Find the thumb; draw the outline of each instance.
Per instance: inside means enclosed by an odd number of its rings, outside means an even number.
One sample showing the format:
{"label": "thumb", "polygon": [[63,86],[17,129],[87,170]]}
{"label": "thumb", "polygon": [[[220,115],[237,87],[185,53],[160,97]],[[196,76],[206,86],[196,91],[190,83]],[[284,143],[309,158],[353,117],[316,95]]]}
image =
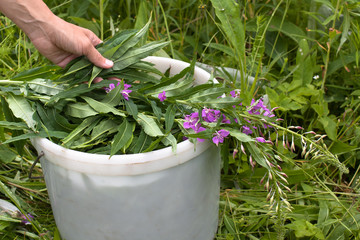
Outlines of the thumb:
{"label": "thumb", "polygon": [[110,60],[105,58],[97,51],[95,47],[91,45],[87,50],[87,51],[85,54],[85,55],[89,60],[90,61],[97,66],[101,68],[110,68],[112,67],[114,63]]}

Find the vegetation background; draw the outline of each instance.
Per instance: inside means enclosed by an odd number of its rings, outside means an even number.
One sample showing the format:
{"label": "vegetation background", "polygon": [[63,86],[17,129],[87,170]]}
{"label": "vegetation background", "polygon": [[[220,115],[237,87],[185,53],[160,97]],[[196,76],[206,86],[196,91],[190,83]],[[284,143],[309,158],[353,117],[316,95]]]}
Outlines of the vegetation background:
{"label": "vegetation background", "polygon": [[[229,161],[224,163],[222,170],[222,183],[219,224],[216,239],[222,240],[255,239],[360,239],[360,153],[359,149],[360,137],[359,117],[360,99],[360,70],[359,65],[360,43],[360,4],[358,0],[161,0],[93,0],[75,1],[45,0],[46,4],[61,18],[91,30],[106,41],[120,29],[141,28],[152,15],[153,22],[146,41],[169,39],[172,44],[157,54],[190,62],[195,58],[203,67],[213,70],[213,74],[221,81],[225,81],[240,90],[245,103],[249,103],[253,97],[266,94],[272,107],[280,107],[276,112],[286,126],[300,126],[323,136],[328,149],[350,170],[346,175],[337,168],[320,161],[309,161],[299,142],[295,142],[295,149],[291,151],[281,143],[292,144],[291,139],[279,139],[278,151],[283,155],[282,168],[288,177],[290,191],[286,197],[292,208],[269,209],[268,193],[260,182],[265,170],[259,167],[252,169],[245,155],[229,156]],[[22,224],[21,220],[0,215],[0,239],[60,239],[52,214],[44,181],[28,179],[29,169],[36,157],[30,145],[0,145],[0,198],[12,202],[24,213],[31,213],[35,218],[27,225]],[[8,79],[24,70],[50,64],[36,50],[22,31],[4,16],[0,16],[0,79]],[[0,128],[0,141],[10,138],[6,128]],[[5,120],[2,112],[7,110],[3,104],[0,108],[0,121]],[[38,164],[33,175],[41,175],[41,168]],[[6,90],[0,87],[0,92]]]}

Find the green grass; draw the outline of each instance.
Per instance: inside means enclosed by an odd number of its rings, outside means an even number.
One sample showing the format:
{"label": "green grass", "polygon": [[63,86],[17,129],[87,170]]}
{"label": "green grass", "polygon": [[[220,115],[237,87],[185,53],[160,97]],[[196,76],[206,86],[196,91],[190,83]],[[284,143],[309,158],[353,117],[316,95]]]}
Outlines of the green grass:
{"label": "green grass", "polygon": [[[349,170],[349,174],[342,173],[338,168],[321,161],[311,161],[302,156],[301,142],[295,141],[296,150],[292,152],[282,147],[282,138],[280,134],[278,151],[284,161],[279,164],[287,175],[291,192],[287,192],[287,201],[291,204],[292,210],[268,208],[272,200],[267,200],[268,193],[260,182],[266,171],[258,166],[253,172],[244,154],[229,160],[228,167],[222,171],[222,183],[219,226],[216,239],[360,239],[360,220],[359,207],[360,182],[359,145],[360,141],[359,112],[360,102],[359,98],[360,74],[359,62],[360,38],[360,3],[355,0],[282,0],[238,1],[238,7],[228,8],[235,1],[183,0],[115,1],[111,0],[89,1],[65,1],[51,0],[45,1],[57,15],[66,20],[90,29],[104,39],[111,37],[118,29],[141,28],[152,15],[153,21],[146,41],[165,39],[171,40],[171,45],[159,54],[190,62],[194,59],[207,65],[240,69],[241,79],[237,81],[223,73],[219,79],[242,91],[244,102],[248,102],[255,96],[267,94],[272,107],[279,107],[276,114],[282,119],[285,126],[303,126],[305,130],[327,135],[324,141],[331,153],[336,154],[339,159]],[[32,180],[28,178],[29,169],[36,157],[30,145],[14,144],[0,147],[0,198],[13,202],[24,213],[32,213],[35,217],[30,226],[0,219],[0,239],[49,239],[54,236],[59,239],[43,180]],[[24,70],[49,64],[34,48],[24,34],[5,17],[0,17],[0,79],[7,79]],[[7,129],[0,128],[1,142],[11,137]],[[43,175],[39,164],[34,171],[34,175]],[[2,111],[6,111],[3,105],[0,109],[0,121],[5,120]],[[255,81],[250,86],[248,76],[254,77]]]}

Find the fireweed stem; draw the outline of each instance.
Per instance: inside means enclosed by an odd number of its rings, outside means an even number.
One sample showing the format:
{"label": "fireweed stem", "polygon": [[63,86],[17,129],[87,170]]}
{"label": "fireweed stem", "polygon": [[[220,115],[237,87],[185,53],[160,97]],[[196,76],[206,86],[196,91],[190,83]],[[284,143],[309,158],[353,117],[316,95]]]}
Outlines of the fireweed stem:
{"label": "fireweed stem", "polygon": [[0,85],[21,85],[25,83],[24,81],[20,81],[6,80],[0,80]]}
{"label": "fireweed stem", "polygon": [[319,144],[305,136],[289,129],[278,125],[267,121],[264,119],[260,119],[248,115],[242,114],[239,113],[238,116],[253,120],[260,121],[275,128],[291,134],[301,138],[308,143],[312,144],[314,146],[327,157],[328,157],[329,161],[339,168],[340,171],[346,174],[350,171],[337,159],[337,157],[325,148]]}

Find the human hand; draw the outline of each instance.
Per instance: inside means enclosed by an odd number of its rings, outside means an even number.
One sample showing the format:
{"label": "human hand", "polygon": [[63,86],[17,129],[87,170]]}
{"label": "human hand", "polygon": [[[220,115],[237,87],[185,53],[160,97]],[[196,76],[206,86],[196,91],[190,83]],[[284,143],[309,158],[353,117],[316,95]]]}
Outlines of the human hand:
{"label": "human hand", "polygon": [[113,62],[105,58],[93,47],[102,42],[94,33],[87,29],[74,25],[54,16],[51,21],[41,25],[39,30],[28,34],[31,41],[41,54],[54,63],[61,67],[65,67],[69,62],[77,57],[84,55],[93,63],[97,66],[103,68],[110,68],[113,66]]}

